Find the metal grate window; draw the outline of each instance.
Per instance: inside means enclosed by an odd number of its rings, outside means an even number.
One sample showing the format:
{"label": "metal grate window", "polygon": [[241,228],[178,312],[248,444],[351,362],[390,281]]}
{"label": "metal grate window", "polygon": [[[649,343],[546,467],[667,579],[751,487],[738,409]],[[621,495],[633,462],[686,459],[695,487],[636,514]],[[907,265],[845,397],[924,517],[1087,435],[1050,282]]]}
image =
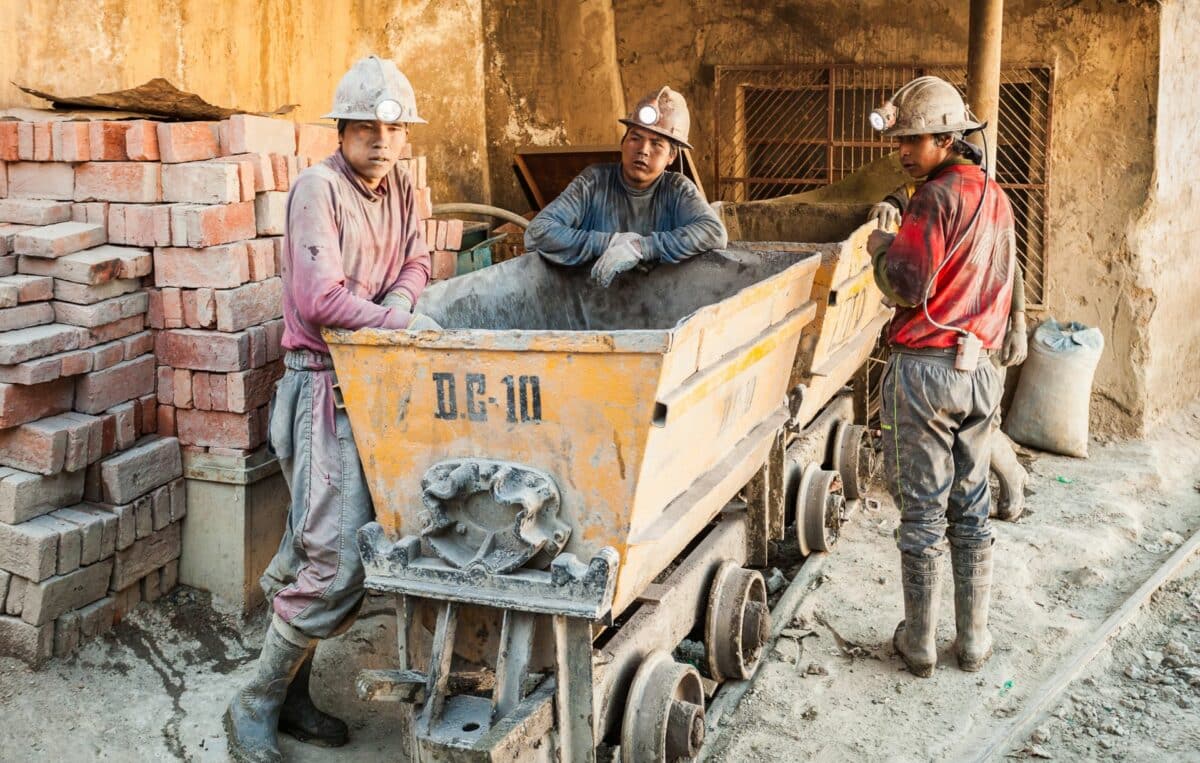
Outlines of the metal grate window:
{"label": "metal grate window", "polygon": [[[927,74],[941,77],[965,90],[966,66],[931,65],[909,66],[832,66],[720,66],[716,67],[715,199],[730,201],[749,201],[802,192],[837,182],[864,165],[895,151],[894,142],[870,129],[866,116],[911,78]],[[1048,182],[1048,150],[1051,128],[1053,69],[1046,64],[1002,67],[998,124],[997,179],[1006,191],[1014,211],[1018,252],[1025,272],[1027,301],[1032,305],[1042,304],[1045,290],[1046,199]]]}

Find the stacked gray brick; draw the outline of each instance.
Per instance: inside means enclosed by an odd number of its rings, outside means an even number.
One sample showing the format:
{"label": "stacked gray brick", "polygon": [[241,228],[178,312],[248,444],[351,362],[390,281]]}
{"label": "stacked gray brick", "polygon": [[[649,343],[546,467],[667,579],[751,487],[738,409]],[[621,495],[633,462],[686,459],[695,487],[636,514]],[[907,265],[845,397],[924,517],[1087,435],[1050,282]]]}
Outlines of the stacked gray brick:
{"label": "stacked gray brick", "polygon": [[148,249],[107,245],[105,226],[79,217],[98,210],[63,199],[3,198],[13,188],[0,182],[0,654],[14,656],[38,667],[52,656],[68,656],[84,642],[109,632],[117,621],[142,601],[153,601],[177,585],[185,500],[180,445],[175,437],[157,437],[154,338],[145,321],[149,296],[141,279],[151,274],[152,256]]}

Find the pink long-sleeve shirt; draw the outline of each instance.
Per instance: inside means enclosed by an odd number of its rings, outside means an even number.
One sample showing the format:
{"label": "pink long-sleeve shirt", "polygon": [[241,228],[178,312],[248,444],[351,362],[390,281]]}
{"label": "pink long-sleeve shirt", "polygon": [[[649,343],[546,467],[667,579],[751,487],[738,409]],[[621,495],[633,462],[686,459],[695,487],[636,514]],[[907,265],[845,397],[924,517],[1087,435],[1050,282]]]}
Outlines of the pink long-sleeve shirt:
{"label": "pink long-sleeve shirt", "polygon": [[405,311],[377,304],[394,291],[406,294],[414,305],[430,279],[430,258],[416,206],[413,186],[406,172],[395,169],[372,191],[353,171],[340,151],[301,173],[288,196],[282,262],[284,321],[283,348],[329,352],[320,334],[321,328],[405,328],[412,316]]}

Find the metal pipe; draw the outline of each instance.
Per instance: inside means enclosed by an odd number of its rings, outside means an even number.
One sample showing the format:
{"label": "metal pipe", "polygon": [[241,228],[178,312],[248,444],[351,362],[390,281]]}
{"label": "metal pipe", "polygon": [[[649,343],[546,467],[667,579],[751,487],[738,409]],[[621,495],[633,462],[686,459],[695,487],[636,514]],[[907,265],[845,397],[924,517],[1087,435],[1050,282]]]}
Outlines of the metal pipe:
{"label": "metal pipe", "polygon": [[442,215],[469,214],[482,215],[504,220],[518,226],[523,230],[528,227],[530,221],[514,213],[499,207],[483,204],[462,202],[464,203],[450,203],[434,205],[432,211],[434,215]]}
{"label": "metal pipe", "polygon": [[[1003,0],[971,0],[970,5],[968,50],[967,59],[967,92],[969,105],[976,118],[987,123],[987,165],[990,176],[995,177],[1002,40]],[[982,136],[977,133],[969,139],[978,146],[983,147]]]}

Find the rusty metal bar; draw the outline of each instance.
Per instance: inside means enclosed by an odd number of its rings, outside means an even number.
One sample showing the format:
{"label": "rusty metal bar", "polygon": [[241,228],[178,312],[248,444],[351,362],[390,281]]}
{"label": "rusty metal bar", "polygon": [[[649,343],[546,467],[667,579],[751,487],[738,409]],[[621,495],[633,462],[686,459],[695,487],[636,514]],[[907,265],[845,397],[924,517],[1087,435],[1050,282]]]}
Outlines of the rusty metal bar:
{"label": "rusty metal bar", "polygon": [[[988,154],[986,159],[989,176],[994,178],[998,135],[998,123],[1000,91],[1000,72],[1002,40],[1003,0],[971,0],[970,5],[968,50],[967,59],[967,93],[971,108],[978,119],[988,122],[986,133]],[[982,147],[983,141],[977,133],[970,139]]]}

